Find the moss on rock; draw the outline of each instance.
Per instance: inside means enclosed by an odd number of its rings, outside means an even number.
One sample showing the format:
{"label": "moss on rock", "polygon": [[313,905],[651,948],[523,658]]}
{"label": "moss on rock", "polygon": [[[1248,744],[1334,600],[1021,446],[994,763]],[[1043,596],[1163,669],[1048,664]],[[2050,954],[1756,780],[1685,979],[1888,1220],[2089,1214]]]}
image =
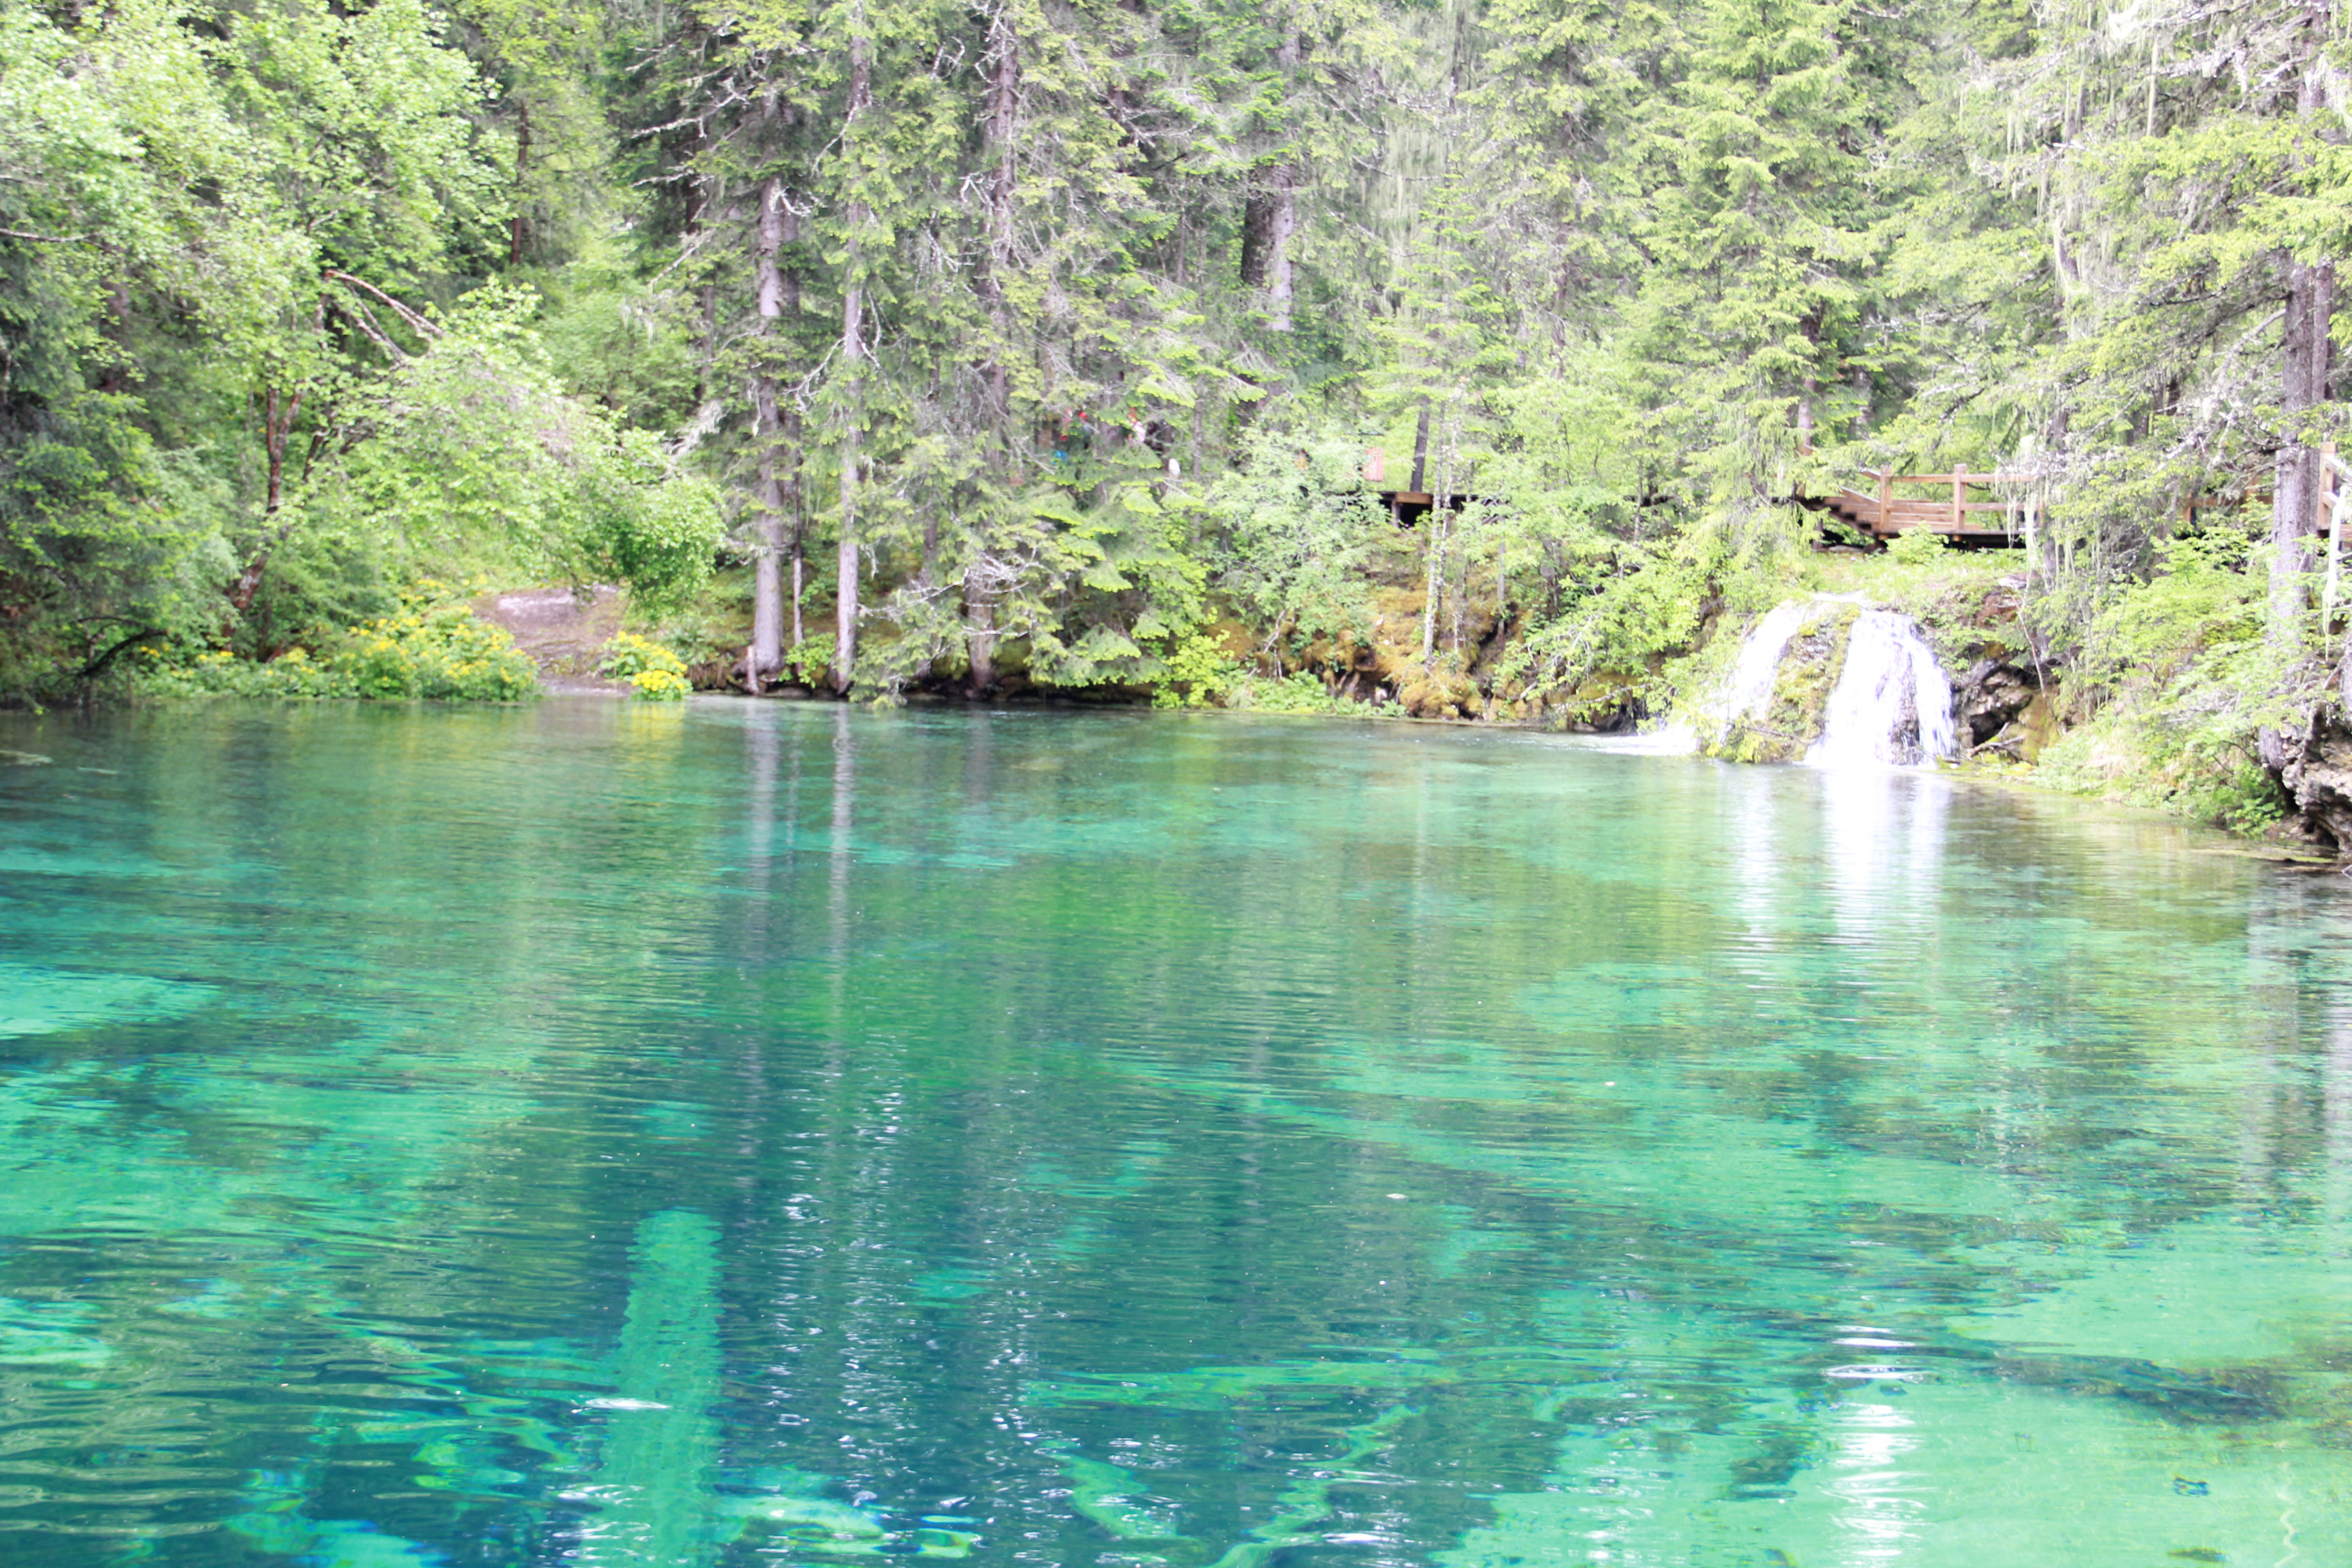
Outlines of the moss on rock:
{"label": "moss on rock", "polygon": [[1843,668],[1851,634],[1864,606],[1848,602],[1830,601],[1820,604],[1791,636],[1782,650],[1765,710],[1758,716],[1735,716],[1701,746],[1706,755],[1743,763],[1784,763],[1800,761],[1821,737],[1828,702]]}

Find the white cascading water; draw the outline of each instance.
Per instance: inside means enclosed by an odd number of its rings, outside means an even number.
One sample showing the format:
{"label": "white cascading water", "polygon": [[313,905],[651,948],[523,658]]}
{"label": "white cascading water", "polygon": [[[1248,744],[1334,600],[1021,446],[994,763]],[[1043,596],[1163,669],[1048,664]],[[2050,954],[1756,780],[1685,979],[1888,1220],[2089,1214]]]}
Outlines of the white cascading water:
{"label": "white cascading water", "polygon": [[[1815,600],[1790,600],[1776,605],[1746,633],[1732,669],[1707,702],[1705,721],[1711,731],[1718,731],[1732,723],[1759,720],[1768,709],[1775,679],[1787,645],[1814,608]],[[1700,733],[1694,724],[1684,720],[1643,734],[1592,742],[1597,749],[1631,753],[1688,755],[1699,750]]]}
{"label": "white cascading water", "polygon": [[1914,621],[1887,610],[1869,609],[1857,617],[1851,631],[1842,672],[1825,708],[1822,735],[1806,754],[1807,764],[1825,768],[1901,766],[1949,759],[1958,752],[1950,683]]}
{"label": "white cascading water", "polygon": [[1751,721],[1761,718],[1768,710],[1777,671],[1788,643],[1814,608],[1813,601],[1791,600],[1776,605],[1747,635],[1721,694],[1723,721]]}
{"label": "white cascading water", "polygon": [[[1832,769],[1904,766],[1952,758],[1958,751],[1949,681],[1913,621],[1891,611],[1865,607],[1853,622],[1841,675],[1825,708],[1822,734],[1805,754],[1806,764]],[[1765,717],[1789,644],[1826,604],[1862,604],[1858,595],[1815,595],[1778,604],[1748,630],[1731,669],[1705,705],[1703,721],[1718,732],[1733,723],[1752,723]],[[1593,749],[1632,752],[1687,754],[1699,749],[1700,734],[1689,722],[1677,722],[1644,734],[1595,740]]]}

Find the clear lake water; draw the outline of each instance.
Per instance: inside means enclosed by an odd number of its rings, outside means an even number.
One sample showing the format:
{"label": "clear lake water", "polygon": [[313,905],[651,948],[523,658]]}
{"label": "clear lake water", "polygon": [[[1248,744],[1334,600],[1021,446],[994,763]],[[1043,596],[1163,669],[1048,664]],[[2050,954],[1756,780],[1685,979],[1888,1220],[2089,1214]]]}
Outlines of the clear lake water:
{"label": "clear lake water", "polygon": [[557,699],[518,709],[225,706],[151,715],[0,717],[0,1550],[7,1568],[815,1566],[898,1556],[991,1568],[2144,1568],[2352,1565],[2352,879],[2284,870],[2152,818],[1916,773],[1740,767],[1521,733],[1229,716]]}

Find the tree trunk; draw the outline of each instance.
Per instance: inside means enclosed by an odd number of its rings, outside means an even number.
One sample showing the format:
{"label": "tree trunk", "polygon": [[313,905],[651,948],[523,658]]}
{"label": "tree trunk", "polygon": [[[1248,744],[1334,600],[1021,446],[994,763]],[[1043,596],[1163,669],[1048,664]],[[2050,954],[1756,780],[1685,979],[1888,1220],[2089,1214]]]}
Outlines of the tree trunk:
{"label": "tree trunk", "polygon": [[1274,221],[1273,199],[1270,191],[1253,185],[1244,197],[1241,238],[1240,280],[1244,289],[1256,289],[1265,287],[1272,247],[1271,238]]}
{"label": "tree trunk", "polygon": [[1444,551],[1444,523],[1443,510],[1433,507],[1429,514],[1425,543],[1425,593],[1423,634],[1422,660],[1425,673],[1433,671],[1437,612],[1442,585]]}
{"label": "tree trunk", "polygon": [[[1469,542],[1465,541],[1460,555],[1460,580],[1454,590],[1451,610],[1450,647],[1463,673],[1466,673],[1471,660],[1463,656],[1464,626],[1475,562]],[[1454,510],[1454,489],[1467,476],[1457,476],[1454,465],[1455,426],[1449,417],[1441,468],[1439,504],[1449,517],[1449,531],[1459,532],[1450,527],[1453,521],[1466,521],[1466,518]]]}
{"label": "tree trunk", "polygon": [[[1293,240],[1297,229],[1297,194],[1301,172],[1293,148],[1270,172],[1270,210],[1267,225],[1268,257],[1267,260],[1268,324],[1273,331],[1290,332],[1294,295]],[[1292,26],[1276,54],[1287,92],[1303,54],[1301,34]],[[1284,126],[1286,137],[1292,133],[1292,127]]]}
{"label": "tree trunk", "polygon": [[2302,416],[2326,400],[2335,277],[2333,263],[2289,263],[2282,350],[2282,411],[2289,426],[2289,438],[2279,453],[2273,521],[2272,619],[2274,637],[2293,641],[2300,637],[2302,575],[2312,567],[2309,536],[2315,523],[2321,478],[2319,453],[2304,437]]}
{"label": "tree trunk", "polygon": [[[783,324],[799,311],[800,282],[788,248],[798,240],[798,220],[781,174],[772,174],[761,184],[754,282],[759,336],[751,378],[756,458],[753,637],[746,658],[746,685],[755,692],[763,679],[782,669],[783,659],[783,558],[789,549],[798,565],[798,410],[779,395],[777,363],[786,345],[781,341]],[[794,640],[798,643],[798,572],[793,593]],[[771,99],[770,119],[788,124],[792,115],[774,108]]]}
{"label": "tree trunk", "polygon": [[1503,636],[1508,614],[1507,542],[1502,533],[1498,529],[1496,548],[1496,580],[1495,600],[1495,618],[1497,639]]}
{"label": "tree trunk", "polygon": [[[1014,267],[1014,229],[1023,71],[1022,40],[1008,0],[1002,0],[989,20],[985,68],[984,134],[986,260],[979,281],[991,328],[989,356],[982,370],[988,397],[987,421],[993,427],[985,459],[999,478],[1017,474],[1009,365],[1014,331],[1005,285]],[[984,585],[986,538],[974,541],[974,558],[962,570],[961,591],[969,695],[977,698],[996,689],[994,592]],[[935,545],[927,528],[927,562]]]}
{"label": "tree trunk", "polygon": [[753,629],[746,672],[748,685],[756,692],[762,679],[782,668],[783,628],[782,569],[785,530],[776,445],[779,424],[775,379],[766,352],[782,314],[782,297],[778,259],[783,239],[784,203],[781,179],[772,176],[762,184],[755,269],[755,293],[761,339],[751,376],[758,474],[754,493],[756,541],[754,561]]}
{"label": "tree trunk", "polygon": [[[2279,453],[2274,489],[2268,636],[2273,646],[2294,654],[2301,652],[2304,604],[2302,578],[2312,563],[2306,536],[2314,525],[2323,476],[2319,456],[2307,438],[2306,414],[2327,398],[2335,275],[2333,262],[2305,263],[2290,256],[2285,260],[2285,293],[2281,347],[2281,409],[2285,438]],[[2297,115],[2307,131],[2326,107],[2326,83],[2321,47],[2328,31],[2328,0],[2305,0],[2306,45]],[[2288,737],[2268,726],[2257,735],[2257,754],[2265,767],[2277,773],[2288,762]]]}
{"label": "tree trunk", "polygon": [[1452,410],[1449,405],[1448,417],[1440,451],[1438,488],[1428,515],[1425,596],[1423,621],[1423,661],[1425,674],[1433,671],[1437,619],[1444,588],[1445,548],[1450,520],[1453,445]]}
{"label": "tree trunk", "polygon": [[988,142],[994,158],[987,192],[988,261],[981,286],[991,317],[992,342],[986,374],[993,417],[999,426],[999,442],[992,458],[1002,468],[1012,438],[1009,380],[1006,359],[1010,350],[1010,330],[1004,282],[1013,267],[1017,127],[1021,81],[1021,39],[1013,25],[1009,5],[1002,5],[990,22],[986,112]]}
{"label": "tree trunk", "polygon": [[1285,163],[1274,172],[1276,184],[1272,197],[1269,240],[1272,253],[1268,271],[1268,325],[1271,330],[1286,333],[1292,331],[1294,289],[1293,238],[1297,231],[1297,165]]}
{"label": "tree trunk", "polygon": [[[837,690],[845,695],[853,684],[857,645],[858,599],[856,508],[860,474],[865,345],[863,315],[865,307],[863,236],[871,213],[863,199],[854,195],[847,207],[842,353],[846,384],[840,434],[840,534],[837,557],[836,638],[834,673]],[[872,102],[870,41],[866,35],[863,3],[852,0],[849,40],[850,71],[842,141],[845,163],[854,186],[860,179],[858,162],[860,123]]]}
{"label": "tree trunk", "polygon": [[520,267],[525,222],[523,209],[531,140],[527,100],[518,97],[516,100],[518,119],[518,136],[515,169],[515,209],[511,218],[509,268]]}
{"label": "tree trunk", "polygon": [[[2286,283],[2281,350],[2281,406],[2286,438],[2279,455],[2273,503],[2270,637],[2282,647],[2300,644],[2302,616],[2302,575],[2311,568],[2308,535],[2314,527],[2322,479],[2319,455],[2308,439],[2305,415],[2328,399],[2335,270],[2332,259],[2305,264],[2290,257],[2286,261]],[[2300,117],[2307,128],[2326,108],[2325,78],[2319,47],[2326,35],[2326,4],[2306,5],[2306,27],[2310,37],[2299,104]]]}
{"label": "tree trunk", "polygon": [[[1254,178],[1244,199],[1240,264],[1241,283],[1249,289],[1265,291],[1268,327],[1277,331],[1291,331],[1295,289],[1292,247],[1297,226],[1297,202],[1300,174],[1294,149],[1286,144],[1276,162],[1264,168]],[[1286,100],[1303,50],[1301,35],[1288,25],[1275,58],[1282,77]],[[1286,120],[1276,131],[1287,142],[1293,132]]]}
{"label": "tree trunk", "polygon": [[986,694],[998,685],[994,658],[998,637],[994,618],[994,602],[992,594],[975,581],[975,571],[968,570],[964,579],[965,636],[970,673],[969,690],[974,697]]}
{"label": "tree trunk", "polygon": [[132,362],[130,348],[130,299],[127,279],[118,271],[109,279],[107,286],[107,323],[104,333],[114,352],[98,379],[97,390],[108,394],[120,394],[127,388]]}
{"label": "tree trunk", "polygon": [[292,524],[275,522],[282,505],[283,474],[287,443],[302,405],[304,393],[298,388],[288,397],[273,385],[264,389],[262,432],[265,453],[264,531],[259,544],[226,593],[232,611],[240,616],[248,609],[264,578],[271,553],[291,531]]}

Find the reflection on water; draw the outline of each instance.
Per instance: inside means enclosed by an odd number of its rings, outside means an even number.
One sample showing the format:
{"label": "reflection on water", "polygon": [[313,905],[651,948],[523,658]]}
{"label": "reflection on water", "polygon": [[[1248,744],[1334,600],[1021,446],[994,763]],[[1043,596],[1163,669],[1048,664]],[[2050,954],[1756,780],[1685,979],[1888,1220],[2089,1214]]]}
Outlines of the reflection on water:
{"label": "reflection on water", "polygon": [[668,710],[580,700],[509,711],[258,710],[0,725],[50,766],[0,769],[0,1524],[9,1564],[813,1564],[894,1556],[1013,1564],[2140,1568],[2168,1563],[2342,1563],[2352,1531],[2352,1018],[2345,886],[2203,851],[2162,824],[1914,774],[1750,768],[1415,726],[711,703]]}

